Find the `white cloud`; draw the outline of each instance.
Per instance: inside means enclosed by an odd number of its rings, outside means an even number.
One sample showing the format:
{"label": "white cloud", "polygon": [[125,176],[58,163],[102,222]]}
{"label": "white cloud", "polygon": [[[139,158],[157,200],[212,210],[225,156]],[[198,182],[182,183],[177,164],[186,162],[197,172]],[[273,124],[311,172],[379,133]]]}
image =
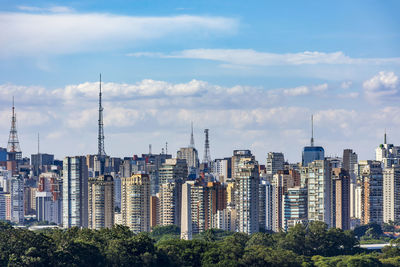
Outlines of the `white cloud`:
{"label": "white cloud", "polygon": [[303,65],[326,64],[382,64],[391,63],[400,64],[400,58],[352,58],[346,55],[341,51],[329,53],[314,51],[307,51],[296,53],[290,53],[282,54],[261,52],[250,49],[190,49],[168,54],[144,52],[133,53],[129,53],[128,56],[143,57],[141,56],[151,57],[172,58],[195,59],[210,60],[228,63],[234,65],[263,66],[286,65]]}
{"label": "white cloud", "polygon": [[33,12],[42,12],[61,13],[69,13],[74,11],[72,8],[64,6],[57,6],[45,7],[27,6],[21,5],[16,8],[22,11]]}
{"label": "white cloud", "polygon": [[[103,104],[107,154],[121,156],[145,152],[148,144],[152,143],[155,151],[168,141],[171,151],[176,151],[179,147],[187,144],[189,138],[190,122],[194,120],[197,145],[201,152],[202,142],[202,129],[207,128],[211,129],[213,156],[226,156],[231,154],[233,149],[252,148],[261,162],[266,152],[275,150],[284,152],[287,158],[297,160],[300,156],[302,146],[308,143],[309,117],[313,112],[315,120],[316,141],[325,147],[328,154],[341,153],[341,149],[350,146],[364,155],[373,150],[377,133],[389,125],[393,132],[400,130],[399,108],[396,108],[396,103],[385,102],[385,107],[364,108],[365,99],[360,98],[349,106],[341,99],[343,90],[329,92],[329,98],[323,93],[331,87],[326,83],[268,90],[258,87],[238,85],[229,87],[212,84],[204,81],[194,80],[184,83],[174,83],[148,79],[133,84],[111,83],[104,83]],[[0,98],[9,97],[14,94],[19,100],[16,104],[19,132],[23,151],[36,151],[36,134],[40,132],[44,148],[49,143],[47,152],[52,152],[63,156],[67,154],[93,153],[96,151],[98,82],[87,82],[53,90],[40,87],[17,86],[12,84],[0,85]],[[10,107],[0,111],[1,130],[6,133],[9,131]],[[392,78],[385,78],[383,83],[389,86],[396,84]],[[332,103],[340,103],[341,107],[330,109]],[[299,100],[303,93],[307,92],[307,98]],[[348,97],[354,97],[351,92],[346,91]],[[362,143],[358,148],[352,145]]]}
{"label": "white cloud", "polygon": [[351,85],[352,87],[352,81],[345,81],[341,83],[341,87],[342,89],[346,89],[350,88]]}
{"label": "white cloud", "polygon": [[365,91],[366,97],[372,100],[377,99],[381,97],[385,97],[397,95],[399,91],[399,78],[393,72],[389,72],[381,71],[376,75],[363,83],[363,87]]}
{"label": "white cloud", "polygon": [[306,86],[302,86],[298,87],[289,89],[284,89],[284,91],[283,91],[286,96],[294,96],[305,95],[309,93],[310,91],[308,87]]}
{"label": "white cloud", "polygon": [[[138,17],[96,13],[80,13],[70,12],[62,7],[53,7],[53,9],[43,13],[26,13],[22,12],[10,13],[0,13],[0,27],[2,31],[0,38],[0,56],[30,56],[64,54],[91,51],[100,51],[110,49],[131,47],[142,41],[162,38],[167,36],[191,38],[204,34],[228,34],[236,31],[238,20],[222,17],[192,16],[187,15],[164,17]],[[44,11],[37,8],[24,6],[23,11]],[[53,13],[58,11],[62,13]]]}

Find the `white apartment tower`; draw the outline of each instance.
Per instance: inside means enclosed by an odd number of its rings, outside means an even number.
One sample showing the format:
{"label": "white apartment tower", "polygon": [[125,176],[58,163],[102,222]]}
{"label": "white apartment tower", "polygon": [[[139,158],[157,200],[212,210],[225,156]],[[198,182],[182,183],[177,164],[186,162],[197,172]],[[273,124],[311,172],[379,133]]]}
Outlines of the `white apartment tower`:
{"label": "white apartment tower", "polygon": [[77,156],[73,157],[66,157],[63,162],[63,228],[78,227],[88,227],[88,168],[86,164],[86,157],[82,156]]}
{"label": "white apartment tower", "polygon": [[397,165],[390,168],[386,168],[383,172],[383,221],[388,224],[390,221],[395,222],[400,222],[400,166]]}

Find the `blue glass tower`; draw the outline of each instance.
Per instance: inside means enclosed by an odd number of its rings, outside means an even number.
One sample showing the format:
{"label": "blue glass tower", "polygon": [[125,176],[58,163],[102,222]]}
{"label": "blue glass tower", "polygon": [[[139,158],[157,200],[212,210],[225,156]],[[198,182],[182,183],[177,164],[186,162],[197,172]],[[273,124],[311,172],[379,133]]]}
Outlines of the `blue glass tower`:
{"label": "blue glass tower", "polygon": [[323,160],[324,158],[324,148],[320,146],[314,146],[313,129],[313,116],[311,116],[311,128],[312,132],[311,139],[311,145],[309,146],[304,147],[302,154],[302,166],[308,166],[308,164],[316,160]]}

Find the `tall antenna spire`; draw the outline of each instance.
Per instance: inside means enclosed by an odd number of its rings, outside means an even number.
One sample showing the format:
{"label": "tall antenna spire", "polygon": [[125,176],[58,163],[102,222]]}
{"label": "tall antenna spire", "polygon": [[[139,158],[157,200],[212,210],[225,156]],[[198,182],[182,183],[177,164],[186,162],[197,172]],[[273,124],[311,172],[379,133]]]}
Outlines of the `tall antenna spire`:
{"label": "tall antenna spire", "polygon": [[387,144],[387,138],[386,129],[385,127],[384,138],[384,144]]}
{"label": "tall antenna spire", "polygon": [[166,142],[165,145],[165,154],[168,154],[168,142]]}
{"label": "tall antenna spire", "polygon": [[313,130],[313,115],[311,115],[311,147],[315,146],[314,145]]}
{"label": "tall antenna spire", "polygon": [[210,151],[209,138],[209,129],[205,129],[204,131],[205,135],[205,145],[204,154],[203,163],[205,163],[209,164],[211,161]]}
{"label": "tall antenna spire", "polygon": [[13,95],[12,102],[12,114],[11,127],[9,135],[8,146],[7,145],[8,155],[8,160],[17,160],[22,159],[22,153],[20,147],[17,133],[16,122],[16,117],[14,101],[14,97]]}
{"label": "tall antenna spire", "polygon": [[193,127],[193,122],[191,122],[191,136],[190,143],[190,147],[194,148],[195,146],[194,140]]}
{"label": "tall antenna spire", "polygon": [[98,156],[102,157],[106,156],[105,150],[104,147],[104,139],[103,116],[102,97],[102,87],[101,89],[102,83],[101,79],[101,75],[100,73],[99,92],[99,107],[98,130]]}

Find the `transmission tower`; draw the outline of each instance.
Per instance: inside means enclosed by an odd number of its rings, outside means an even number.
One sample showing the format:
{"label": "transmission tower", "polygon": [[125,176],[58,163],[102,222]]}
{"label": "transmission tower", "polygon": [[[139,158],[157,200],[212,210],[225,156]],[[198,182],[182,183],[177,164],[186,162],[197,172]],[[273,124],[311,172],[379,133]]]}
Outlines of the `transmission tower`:
{"label": "transmission tower", "polygon": [[191,122],[191,136],[190,143],[190,147],[193,148],[195,147],[194,139],[193,128],[193,122]]}
{"label": "transmission tower", "polygon": [[22,153],[21,151],[17,133],[16,122],[16,116],[14,102],[14,98],[13,96],[12,103],[12,114],[11,127],[9,135],[8,146],[7,145],[8,156],[8,160],[18,160],[22,159]]}
{"label": "transmission tower", "polygon": [[211,161],[210,151],[209,138],[209,129],[205,129],[204,131],[205,135],[205,145],[204,154],[203,163],[205,163],[209,164]]}
{"label": "transmission tower", "polygon": [[104,137],[103,118],[103,110],[102,103],[101,78],[101,74],[100,74],[99,93],[99,109],[98,128],[98,156],[101,157],[105,157],[106,155],[104,147]]}

